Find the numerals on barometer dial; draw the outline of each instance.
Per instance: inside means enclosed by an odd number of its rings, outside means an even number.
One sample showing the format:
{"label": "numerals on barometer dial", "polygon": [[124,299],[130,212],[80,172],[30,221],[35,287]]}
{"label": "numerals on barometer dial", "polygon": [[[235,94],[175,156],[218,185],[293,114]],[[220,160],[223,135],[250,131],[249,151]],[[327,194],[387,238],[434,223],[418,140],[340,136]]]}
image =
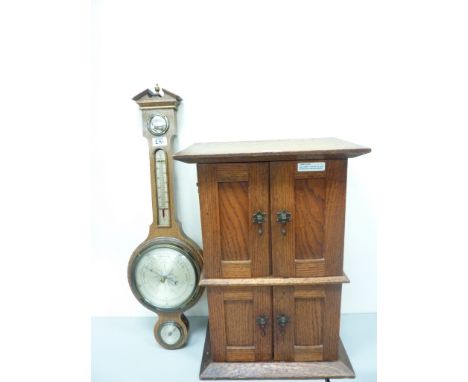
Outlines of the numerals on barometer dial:
{"label": "numerals on barometer dial", "polygon": [[156,86],[154,92],[148,89],[134,97],[143,113],[143,134],[148,141],[150,151],[153,210],[153,219],[147,239],[136,248],[129,262],[128,277],[132,292],[142,305],[159,315],[154,328],[154,335],[159,344],[168,349],[177,349],[185,344],[188,337],[189,323],[183,312],[197,302],[203,291],[198,285],[202,263],[201,249],[181,231],[179,224],[175,219],[172,184],[172,138],[176,133],[175,114],[181,98]]}
{"label": "numerals on barometer dial", "polygon": [[171,225],[170,216],[169,191],[168,179],[167,166],[167,156],[164,150],[158,149],[155,153],[155,160],[156,182],[157,203],[158,217],[158,226],[163,227],[168,227]]}

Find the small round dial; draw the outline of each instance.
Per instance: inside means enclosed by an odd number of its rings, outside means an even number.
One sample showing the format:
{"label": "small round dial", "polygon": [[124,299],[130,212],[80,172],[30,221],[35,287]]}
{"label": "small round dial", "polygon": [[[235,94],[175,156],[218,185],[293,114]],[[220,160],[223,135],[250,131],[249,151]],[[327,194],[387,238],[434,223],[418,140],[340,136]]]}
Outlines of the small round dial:
{"label": "small round dial", "polygon": [[157,333],[160,341],[169,348],[174,348],[178,346],[183,339],[183,331],[179,324],[173,321],[169,321],[162,324],[159,328],[158,333]]}
{"label": "small round dial", "polygon": [[148,125],[148,129],[153,135],[157,135],[157,136],[165,134],[169,128],[169,122],[166,116],[161,114],[156,114],[149,120]]}
{"label": "small round dial", "polygon": [[159,243],[151,246],[142,251],[134,260],[131,265],[130,278],[134,292],[143,304],[154,311],[170,311],[181,310],[191,302],[198,289],[199,270],[190,255],[181,248],[175,245],[164,243]]}

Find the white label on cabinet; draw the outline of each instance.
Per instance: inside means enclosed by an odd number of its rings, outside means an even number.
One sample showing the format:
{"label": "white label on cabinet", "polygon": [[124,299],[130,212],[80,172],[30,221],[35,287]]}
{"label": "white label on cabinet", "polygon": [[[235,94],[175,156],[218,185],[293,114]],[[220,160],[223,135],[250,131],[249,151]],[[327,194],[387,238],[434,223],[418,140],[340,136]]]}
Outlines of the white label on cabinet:
{"label": "white label on cabinet", "polygon": [[300,172],[304,172],[321,171],[325,171],[326,163],[324,162],[305,162],[301,163],[297,163],[297,171]]}
{"label": "white label on cabinet", "polygon": [[164,135],[163,137],[158,137],[152,138],[153,144],[153,146],[166,146],[167,144],[167,139]]}

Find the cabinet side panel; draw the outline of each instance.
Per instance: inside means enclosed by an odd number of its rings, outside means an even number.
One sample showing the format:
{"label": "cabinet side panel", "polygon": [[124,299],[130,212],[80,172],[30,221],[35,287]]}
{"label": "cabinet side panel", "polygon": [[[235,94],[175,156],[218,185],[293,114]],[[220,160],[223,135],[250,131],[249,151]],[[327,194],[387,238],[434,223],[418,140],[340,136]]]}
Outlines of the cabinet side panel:
{"label": "cabinet side panel", "polygon": [[327,172],[326,201],[325,214],[325,241],[324,256],[326,260],[326,275],[343,275],[343,254],[344,240],[345,218],[346,192],[346,182],[347,160],[330,160],[326,162],[328,167]]}

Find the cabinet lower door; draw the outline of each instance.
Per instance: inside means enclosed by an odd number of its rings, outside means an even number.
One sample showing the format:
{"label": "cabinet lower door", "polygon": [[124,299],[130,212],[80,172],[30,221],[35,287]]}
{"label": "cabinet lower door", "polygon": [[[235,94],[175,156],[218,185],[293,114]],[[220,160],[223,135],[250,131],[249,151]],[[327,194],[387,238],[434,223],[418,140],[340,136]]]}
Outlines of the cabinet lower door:
{"label": "cabinet lower door", "polygon": [[212,359],[217,362],[230,361],[269,361],[273,359],[272,352],[272,328],[271,305],[272,300],[271,287],[240,288],[236,287],[209,287],[208,291],[209,319]]}
{"label": "cabinet lower door", "polygon": [[274,345],[274,361],[322,361],[337,360],[338,354],[341,285],[331,285],[324,287],[290,286],[273,288]]}

